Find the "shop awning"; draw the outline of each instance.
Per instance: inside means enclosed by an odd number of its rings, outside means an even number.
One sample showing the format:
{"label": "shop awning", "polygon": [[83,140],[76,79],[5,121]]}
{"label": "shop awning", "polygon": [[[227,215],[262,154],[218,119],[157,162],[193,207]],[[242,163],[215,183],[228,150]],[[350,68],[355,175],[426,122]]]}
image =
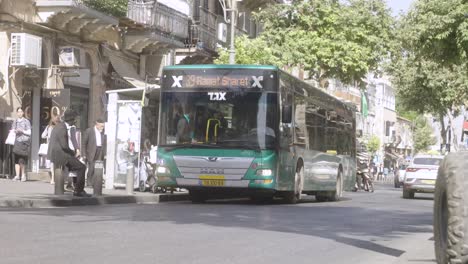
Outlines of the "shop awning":
{"label": "shop awning", "polygon": [[126,58],[124,54],[119,51],[115,51],[108,48],[104,48],[106,54],[109,58],[112,65],[115,71],[125,80],[135,87],[138,88],[152,89],[159,88],[159,86],[154,84],[150,84],[146,83],[144,79],[138,74],[137,70],[130,61]]}

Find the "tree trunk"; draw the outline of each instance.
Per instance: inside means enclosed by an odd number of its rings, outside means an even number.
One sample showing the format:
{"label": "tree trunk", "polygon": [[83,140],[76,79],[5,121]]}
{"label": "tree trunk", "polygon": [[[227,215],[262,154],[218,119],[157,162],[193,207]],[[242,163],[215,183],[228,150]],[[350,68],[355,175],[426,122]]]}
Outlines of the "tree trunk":
{"label": "tree trunk", "polygon": [[[455,132],[455,128],[453,124],[453,121],[454,117],[452,112],[453,111],[449,109],[447,112],[449,120],[449,125],[451,132],[452,141],[451,146],[452,144],[452,148],[456,153],[458,150],[458,145],[457,136]],[[449,142],[450,144],[450,140],[449,138]]]}
{"label": "tree trunk", "polygon": [[[441,145],[445,148],[447,141],[447,131],[445,127],[444,117],[444,113],[442,112],[440,112],[439,115],[439,120],[441,127],[440,135],[441,137]],[[441,146],[441,150],[443,150],[442,148]]]}

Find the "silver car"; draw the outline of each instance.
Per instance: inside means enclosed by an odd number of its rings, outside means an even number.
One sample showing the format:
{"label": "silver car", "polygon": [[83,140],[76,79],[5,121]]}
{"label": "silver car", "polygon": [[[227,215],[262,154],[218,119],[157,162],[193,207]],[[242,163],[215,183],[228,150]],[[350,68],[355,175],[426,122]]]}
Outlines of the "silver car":
{"label": "silver car", "polygon": [[425,193],[432,193],[435,191],[435,187],[439,165],[442,160],[443,160],[443,156],[437,155],[416,155],[409,165],[406,169],[405,174],[403,189],[403,198],[408,199],[413,199],[416,192]]}

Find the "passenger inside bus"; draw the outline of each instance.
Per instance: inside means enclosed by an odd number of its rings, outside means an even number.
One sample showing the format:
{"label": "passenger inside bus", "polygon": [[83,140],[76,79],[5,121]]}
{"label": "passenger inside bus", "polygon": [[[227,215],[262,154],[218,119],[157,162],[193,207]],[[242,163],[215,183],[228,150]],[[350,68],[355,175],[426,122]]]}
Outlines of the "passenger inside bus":
{"label": "passenger inside bus", "polygon": [[184,111],[182,106],[179,106],[177,110],[177,114],[176,115],[178,118],[177,125],[176,142],[179,143],[188,143],[192,142],[193,136],[193,128],[192,130],[193,122],[193,115],[190,111],[186,110]]}

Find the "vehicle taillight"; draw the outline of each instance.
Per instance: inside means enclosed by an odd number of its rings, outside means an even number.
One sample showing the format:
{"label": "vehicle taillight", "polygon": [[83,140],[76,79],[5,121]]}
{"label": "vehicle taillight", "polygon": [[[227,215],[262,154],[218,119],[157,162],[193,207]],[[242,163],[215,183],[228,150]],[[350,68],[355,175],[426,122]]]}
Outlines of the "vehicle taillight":
{"label": "vehicle taillight", "polygon": [[406,172],[415,172],[419,170],[419,168],[408,168],[407,167]]}

